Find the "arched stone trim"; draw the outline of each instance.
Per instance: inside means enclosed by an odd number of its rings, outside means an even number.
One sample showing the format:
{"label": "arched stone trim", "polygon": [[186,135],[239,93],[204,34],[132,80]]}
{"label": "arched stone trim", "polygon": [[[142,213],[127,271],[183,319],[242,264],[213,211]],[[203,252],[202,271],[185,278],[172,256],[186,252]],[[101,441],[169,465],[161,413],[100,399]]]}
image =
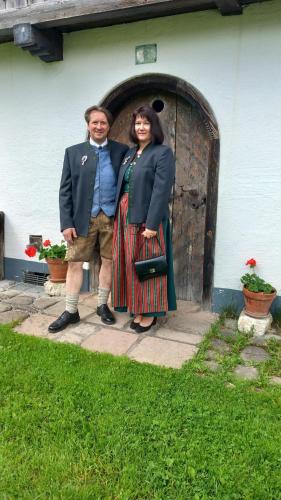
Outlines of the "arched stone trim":
{"label": "arched stone trim", "polygon": [[116,87],[99,103],[110,110],[114,117],[122,107],[129,99],[146,90],[155,91],[163,90],[181,97],[197,109],[207,130],[211,143],[208,171],[208,182],[205,233],[204,252],[203,275],[203,293],[202,306],[206,309],[212,308],[212,295],[214,268],[214,260],[218,186],[219,148],[219,131],[217,122],[214,114],[209,104],[202,94],[192,85],[181,79],[170,75],[162,74],[156,74],[150,73],[131,78],[121,83]]}

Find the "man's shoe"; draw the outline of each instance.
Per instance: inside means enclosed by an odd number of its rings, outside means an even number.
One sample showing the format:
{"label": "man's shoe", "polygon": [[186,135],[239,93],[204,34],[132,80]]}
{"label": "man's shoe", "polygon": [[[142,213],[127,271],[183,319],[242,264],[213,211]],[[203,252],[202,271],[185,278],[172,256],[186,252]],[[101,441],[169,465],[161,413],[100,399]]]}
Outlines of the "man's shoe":
{"label": "man's shoe", "polygon": [[116,322],[115,318],[109,308],[107,304],[103,304],[97,307],[97,314],[101,317],[101,321],[106,324],[109,325],[111,325],[115,323]]}
{"label": "man's shoe", "polygon": [[71,313],[67,311],[64,311],[59,317],[59,318],[49,325],[48,330],[51,333],[56,333],[64,329],[70,324],[74,324],[80,321],[80,319],[79,312]]}

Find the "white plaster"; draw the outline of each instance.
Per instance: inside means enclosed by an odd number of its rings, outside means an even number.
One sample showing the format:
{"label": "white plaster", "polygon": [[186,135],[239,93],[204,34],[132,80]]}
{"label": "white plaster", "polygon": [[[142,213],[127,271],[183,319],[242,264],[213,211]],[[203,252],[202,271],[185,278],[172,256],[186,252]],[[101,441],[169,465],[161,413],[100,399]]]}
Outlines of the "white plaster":
{"label": "white plaster", "polygon": [[[279,292],[281,287],[280,247],[281,235],[279,228],[281,217],[280,175],[281,89],[280,53],[281,49],[281,4],[278,0],[246,7],[242,16],[223,17],[215,10],[182,15],[72,33],[64,35],[64,62],[47,64],[10,44],[0,44],[0,92],[1,98],[0,149],[1,209],[6,213],[5,252],[6,257],[24,258],[24,250],[29,234],[43,234],[43,238],[60,241],[58,206],[58,189],[65,146],[84,141],[85,133],[83,114],[87,106],[98,102],[116,86],[127,79],[145,73],[164,73],[182,78],[197,88],[209,102],[218,121],[221,141],[218,208],[214,283],[215,287],[241,289],[239,278],[245,271],[244,262],[251,257],[257,258],[259,274],[274,284]],[[158,62],[135,66],[135,46],[145,43],[158,43]]]}

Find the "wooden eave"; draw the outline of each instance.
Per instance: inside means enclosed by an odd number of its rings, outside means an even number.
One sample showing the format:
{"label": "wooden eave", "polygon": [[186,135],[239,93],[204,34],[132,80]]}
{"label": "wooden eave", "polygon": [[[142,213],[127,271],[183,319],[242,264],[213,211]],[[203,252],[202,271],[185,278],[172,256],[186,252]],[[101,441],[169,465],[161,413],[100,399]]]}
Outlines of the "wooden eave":
{"label": "wooden eave", "polygon": [[9,0],[0,0],[0,43],[13,41],[13,27],[18,24],[28,23],[40,29],[56,28],[62,33],[92,28],[103,27],[113,25],[138,21],[153,18],[211,9],[218,9],[222,15],[228,15],[241,14],[243,7],[250,4],[269,0],[142,0],[87,0],[75,1],[71,0],[47,1],[29,4],[29,0],[13,0],[13,6],[19,4],[19,8],[9,8]]}

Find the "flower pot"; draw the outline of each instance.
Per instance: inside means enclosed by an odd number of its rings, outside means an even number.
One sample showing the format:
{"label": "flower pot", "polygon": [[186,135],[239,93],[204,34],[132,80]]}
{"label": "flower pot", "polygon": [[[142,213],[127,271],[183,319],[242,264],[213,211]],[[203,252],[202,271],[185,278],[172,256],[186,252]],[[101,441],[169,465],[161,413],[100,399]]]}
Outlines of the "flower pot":
{"label": "flower pot", "polygon": [[269,314],[269,310],[273,301],[276,297],[276,293],[275,289],[271,294],[266,294],[263,292],[252,292],[247,289],[244,286],[243,291],[245,303],[245,313],[250,316],[256,318],[265,318]]}
{"label": "flower pot", "polygon": [[46,261],[47,262],[50,274],[50,281],[54,283],[62,283],[66,281],[66,277],[68,266],[68,262],[62,259],[53,259],[47,258]]}

